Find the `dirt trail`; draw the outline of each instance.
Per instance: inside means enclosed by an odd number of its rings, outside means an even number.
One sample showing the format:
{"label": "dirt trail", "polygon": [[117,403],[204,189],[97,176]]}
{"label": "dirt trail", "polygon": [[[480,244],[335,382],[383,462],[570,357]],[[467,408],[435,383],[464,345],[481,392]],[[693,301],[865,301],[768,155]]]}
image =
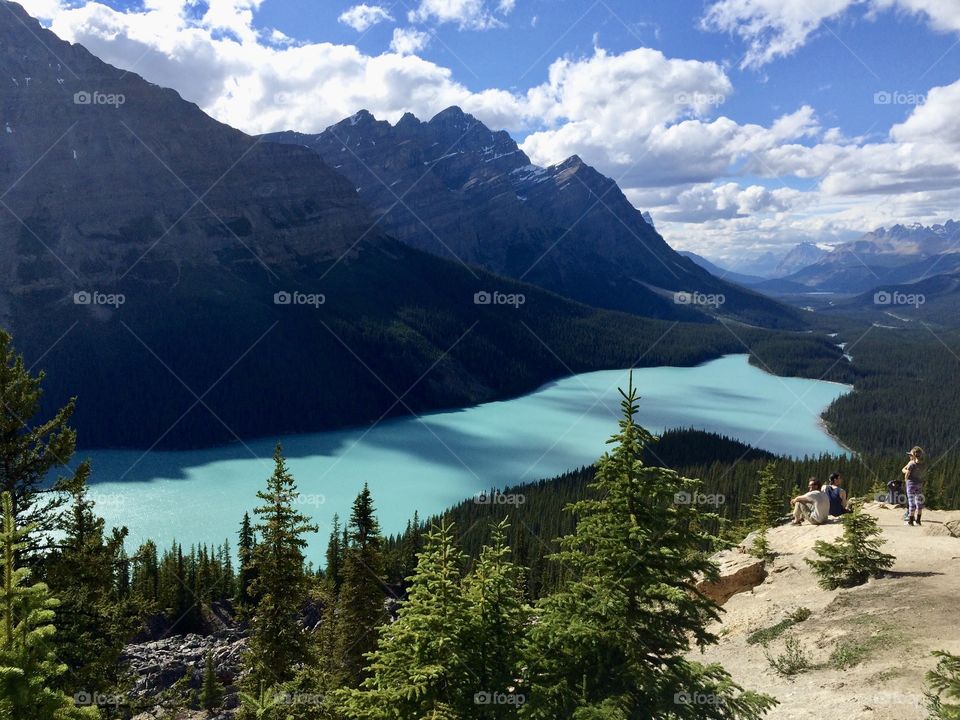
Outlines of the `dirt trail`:
{"label": "dirt trail", "polygon": [[[960,540],[943,533],[945,521],[960,519],[960,512],[925,512],[922,528],[904,526],[901,511],[871,502],[865,509],[877,518],[887,541],[883,549],[897,558],[890,575],[855,588],[830,591],[821,589],[804,558],[812,556],[815,539],[834,540],[842,531],[839,523],[822,526],[781,526],[768,533],[776,555],[766,580],[751,591],[734,595],[724,606],[722,622],[713,629],[722,636],[719,644],[696,656],[701,661],[720,662],[742,686],[774,695],[781,703],[768,717],[778,720],[850,719],[919,720],[926,718],[923,674],[936,663],[929,653],[937,648],[960,655]],[[785,678],[773,670],[765,652],[775,657],[784,654],[786,638],[798,638],[812,668]],[[746,637],[756,630],[772,627],[802,606],[812,611],[812,615],[769,642],[766,649],[759,643],[749,644]]]}

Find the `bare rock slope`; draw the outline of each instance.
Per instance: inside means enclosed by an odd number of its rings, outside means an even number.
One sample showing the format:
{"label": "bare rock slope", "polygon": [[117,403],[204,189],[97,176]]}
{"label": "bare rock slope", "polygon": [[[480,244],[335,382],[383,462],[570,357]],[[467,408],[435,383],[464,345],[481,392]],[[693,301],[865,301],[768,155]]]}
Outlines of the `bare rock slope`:
{"label": "bare rock slope", "polygon": [[[767,578],[751,590],[733,595],[724,605],[723,621],[714,628],[722,640],[695,659],[722,663],[743,686],[774,695],[782,703],[768,716],[777,720],[811,720],[824,717],[884,720],[919,720],[927,717],[924,694],[924,673],[935,665],[930,651],[938,649],[960,654],[960,630],[956,622],[957,597],[960,592],[960,540],[952,531],[960,526],[960,512],[926,512],[921,528],[904,526],[901,510],[871,502],[866,509],[877,518],[886,540],[884,551],[896,555],[896,563],[888,575],[855,588],[830,591],[821,589],[804,558],[816,556],[812,548],[817,539],[832,541],[841,534],[841,525],[778,527],[768,534],[777,557],[767,568]],[[769,659],[785,655],[787,639],[796,639],[809,668],[786,677],[774,670]],[[776,626],[800,608],[808,608],[812,614],[767,643],[748,642],[751,633]]]}

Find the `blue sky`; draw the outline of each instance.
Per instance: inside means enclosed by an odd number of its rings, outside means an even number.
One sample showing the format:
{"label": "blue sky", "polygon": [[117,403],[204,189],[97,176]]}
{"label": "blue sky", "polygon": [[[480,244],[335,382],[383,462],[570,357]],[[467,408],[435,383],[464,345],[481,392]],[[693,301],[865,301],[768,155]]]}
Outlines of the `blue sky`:
{"label": "blue sky", "polygon": [[635,205],[651,212],[669,242],[721,259],[811,241],[829,245],[886,223],[922,221],[929,224],[954,216],[960,194],[960,131],[953,120],[960,96],[960,2],[949,0],[420,0],[345,2],[294,0],[146,0],[142,2],[25,0],[25,6],[65,39],[80,42],[107,61],[174,88],[219,119],[252,133],[288,128],[315,132],[363,107],[392,122],[408,109],[423,118],[456,103],[489,125],[509,129],[535,163],[550,164],[576,153],[619,181]]}

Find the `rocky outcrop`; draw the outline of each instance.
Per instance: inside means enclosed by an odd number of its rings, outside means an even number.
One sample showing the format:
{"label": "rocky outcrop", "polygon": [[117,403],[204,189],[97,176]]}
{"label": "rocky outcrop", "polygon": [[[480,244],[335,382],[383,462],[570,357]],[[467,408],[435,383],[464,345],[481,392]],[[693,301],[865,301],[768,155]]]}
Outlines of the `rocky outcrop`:
{"label": "rocky outcrop", "polygon": [[713,581],[701,580],[696,587],[720,606],[730,598],[737,593],[749,591],[763,582],[767,575],[764,561],[747,554],[741,548],[717,552],[712,558],[719,568],[719,577]]}
{"label": "rocky outcrop", "polygon": [[225,631],[210,636],[188,635],[171,637],[156,641],[129,645],[125,650],[123,661],[127,663],[135,680],[130,695],[131,704],[138,707],[153,706],[153,711],[140,720],[153,716],[160,717],[172,707],[180,706],[191,691],[198,691],[202,684],[205,659],[208,652],[211,653],[218,679],[225,689],[226,699],[223,707],[230,711],[238,706],[236,685],[241,676],[242,659],[248,640],[237,631]]}
{"label": "rocky outcrop", "polygon": [[928,535],[939,536],[948,536],[956,538],[960,538],[960,519],[956,519],[948,520],[942,523],[931,523],[928,518],[924,520],[924,533]]}

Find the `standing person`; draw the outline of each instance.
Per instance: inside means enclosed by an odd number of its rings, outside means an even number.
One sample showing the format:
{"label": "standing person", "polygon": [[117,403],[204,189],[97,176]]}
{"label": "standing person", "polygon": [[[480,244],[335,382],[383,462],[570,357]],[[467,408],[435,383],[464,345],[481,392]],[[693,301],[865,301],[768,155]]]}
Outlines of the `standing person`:
{"label": "standing person", "polygon": [[829,514],[838,517],[850,511],[848,507],[849,501],[846,490],[842,486],[842,477],[840,473],[834,471],[829,478],[829,483],[825,486],[824,491],[828,496],[829,500]]}
{"label": "standing person", "polygon": [[925,458],[923,449],[915,445],[908,454],[910,459],[906,465],[901,469],[906,481],[906,489],[908,509],[908,518],[905,524],[921,526],[922,511],[924,507],[923,484],[925,469]]}
{"label": "standing person", "polygon": [[821,483],[817,478],[811,477],[808,482],[808,492],[791,499],[790,503],[794,508],[792,525],[801,525],[805,519],[810,521],[814,525],[820,525],[826,522],[828,518],[830,503],[828,495],[821,491]]}

